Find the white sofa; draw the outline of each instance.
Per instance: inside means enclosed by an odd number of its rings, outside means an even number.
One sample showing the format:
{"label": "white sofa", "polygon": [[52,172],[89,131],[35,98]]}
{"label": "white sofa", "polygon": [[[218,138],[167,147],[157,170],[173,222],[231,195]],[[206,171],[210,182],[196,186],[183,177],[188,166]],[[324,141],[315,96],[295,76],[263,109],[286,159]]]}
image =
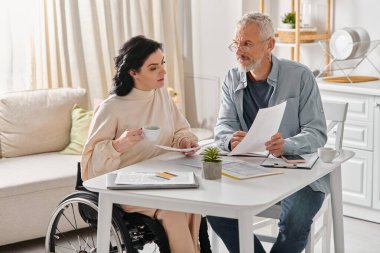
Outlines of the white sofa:
{"label": "white sofa", "polygon": [[4,245],[45,236],[49,220],[54,210],[62,199],[69,193],[74,191],[77,164],[80,160],[80,155],[70,155],[58,153],[70,143],[73,104],[86,105],[86,95],[84,89],[61,88],[57,89],[16,92],[0,94],[0,245]]}

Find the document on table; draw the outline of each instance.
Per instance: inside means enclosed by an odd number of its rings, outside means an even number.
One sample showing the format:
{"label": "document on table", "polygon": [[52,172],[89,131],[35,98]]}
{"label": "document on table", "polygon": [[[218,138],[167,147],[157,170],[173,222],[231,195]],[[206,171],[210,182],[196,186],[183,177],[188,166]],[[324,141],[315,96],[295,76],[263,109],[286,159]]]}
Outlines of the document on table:
{"label": "document on table", "polygon": [[[202,155],[204,154],[204,150],[208,147],[217,147],[219,150],[221,156],[228,156],[230,152],[226,151],[223,150],[219,148],[215,142],[212,143],[207,145],[205,145],[201,146],[200,153]],[[269,153],[268,151],[264,151],[262,152],[252,152],[240,154],[238,154],[238,156],[253,157],[268,157]]]}
{"label": "document on table", "polygon": [[242,154],[258,152],[262,152],[266,151],[265,144],[279,129],[284,113],[286,106],[286,101],[273,107],[264,108],[259,110],[253,123],[244,139],[227,155],[238,155]]}
{"label": "document on table", "polygon": [[274,175],[283,173],[282,171],[270,168],[268,168],[255,164],[251,164],[244,162],[240,162],[242,163],[232,163],[228,164],[225,166],[223,166],[222,175],[235,179],[239,180],[258,177]]}
{"label": "document on table", "polygon": [[168,172],[141,172],[124,171],[120,172],[107,174],[107,188],[112,189],[150,189],[175,188],[195,188],[199,186],[198,182],[193,172],[174,171]]}

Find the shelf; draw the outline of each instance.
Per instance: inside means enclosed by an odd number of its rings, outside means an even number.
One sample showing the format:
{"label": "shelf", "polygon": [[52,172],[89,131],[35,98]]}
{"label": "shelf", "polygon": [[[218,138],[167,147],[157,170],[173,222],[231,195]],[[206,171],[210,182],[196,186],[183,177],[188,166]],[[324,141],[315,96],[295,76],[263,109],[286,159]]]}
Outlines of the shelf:
{"label": "shelf", "polygon": [[[326,33],[308,34],[301,34],[301,22],[300,18],[301,0],[291,0],[291,12],[294,12],[296,14],[295,31],[294,40],[296,41],[293,43],[282,43],[276,40],[276,45],[281,46],[292,48],[291,49],[292,60],[300,61],[300,46],[308,45],[315,46],[319,40],[326,40],[330,39],[331,33],[330,34],[331,28],[331,7],[333,0],[326,0]],[[264,14],[264,6],[265,0],[260,0],[260,12]],[[326,65],[331,61],[328,55],[326,57]],[[307,41],[305,40],[314,41],[316,42],[311,42],[303,43],[300,41]],[[278,32],[276,32],[276,37],[278,37]]]}
{"label": "shelf", "polygon": [[[286,47],[290,47],[292,48],[296,47],[296,44],[294,43],[284,43],[280,42],[277,38],[276,41],[276,46]],[[301,43],[298,45],[302,46],[306,46],[306,47],[319,45],[319,43],[317,42],[312,42],[310,43]]]}
{"label": "shelf", "polygon": [[[303,35],[301,33],[300,38],[300,40],[325,40],[330,38],[329,34],[323,33],[319,34]],[[275,35],[275,37],[279,37],[278,32],[276,32]]]}

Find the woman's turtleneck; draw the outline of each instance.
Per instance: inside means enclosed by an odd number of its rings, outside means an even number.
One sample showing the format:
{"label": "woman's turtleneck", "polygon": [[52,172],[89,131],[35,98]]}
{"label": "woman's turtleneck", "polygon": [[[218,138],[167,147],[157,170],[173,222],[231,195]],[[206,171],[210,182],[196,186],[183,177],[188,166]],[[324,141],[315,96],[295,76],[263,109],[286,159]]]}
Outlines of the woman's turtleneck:
{"label": "woman's turtleneck", "polygon": [[135,100],[148,99],[152,97],[156,92],[156,90],[155,89],[147,91],[142,90],[135,88],[133,88],[130,93],[126,96],[125,97],[129,100]]}

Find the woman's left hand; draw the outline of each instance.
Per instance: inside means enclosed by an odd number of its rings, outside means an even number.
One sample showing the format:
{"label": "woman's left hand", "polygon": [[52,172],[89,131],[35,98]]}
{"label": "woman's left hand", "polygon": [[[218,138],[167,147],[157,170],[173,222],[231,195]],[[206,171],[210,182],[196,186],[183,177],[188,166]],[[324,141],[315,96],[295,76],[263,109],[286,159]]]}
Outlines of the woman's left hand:
{"label": "woman's left hand", "polygon": [[193,140],[189,138],[183,138],[179,144],[179,148],[183,149],[190,148],[194,148],[194,150],[189,152],[182,152],[183,154],[187,156],[192,156],[198,149],[199,151],[199,146],[197,142],[198,141]]}

